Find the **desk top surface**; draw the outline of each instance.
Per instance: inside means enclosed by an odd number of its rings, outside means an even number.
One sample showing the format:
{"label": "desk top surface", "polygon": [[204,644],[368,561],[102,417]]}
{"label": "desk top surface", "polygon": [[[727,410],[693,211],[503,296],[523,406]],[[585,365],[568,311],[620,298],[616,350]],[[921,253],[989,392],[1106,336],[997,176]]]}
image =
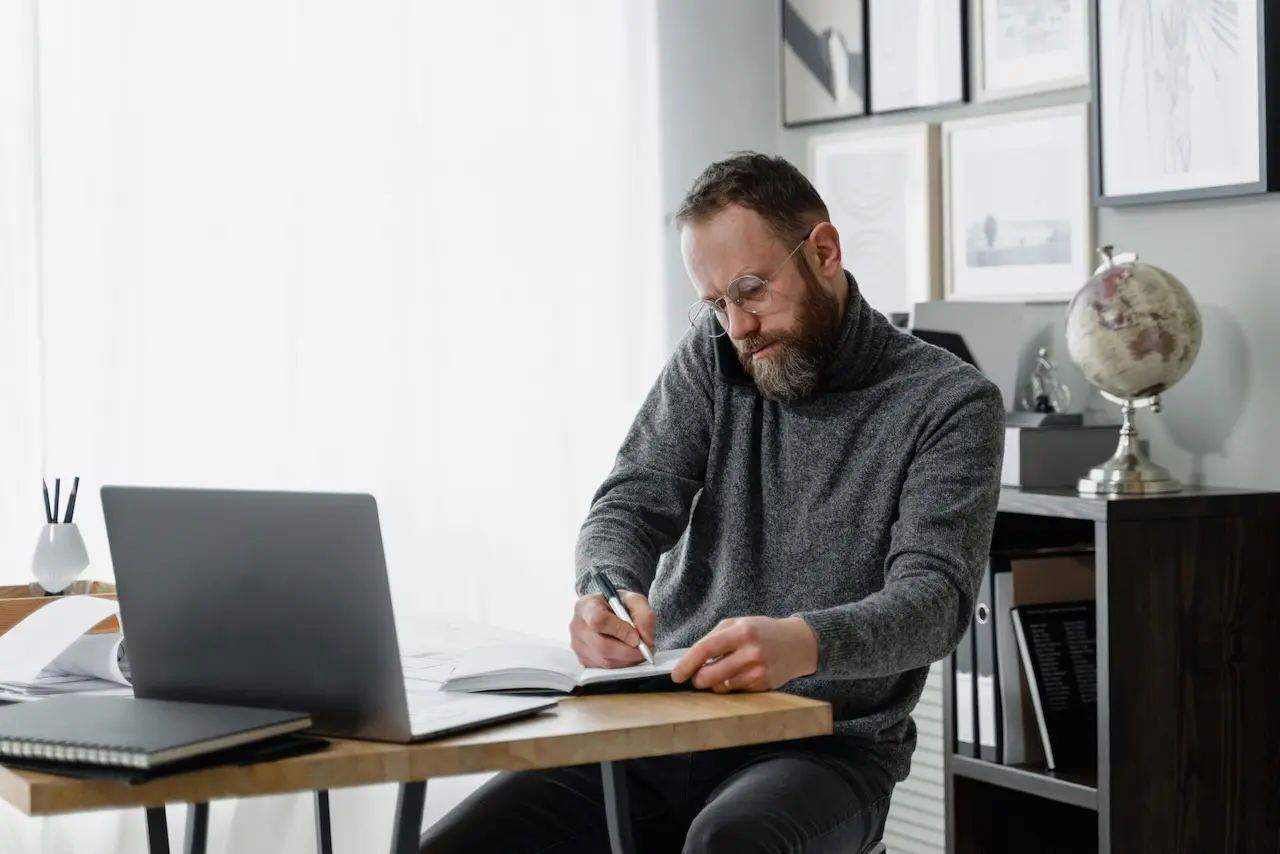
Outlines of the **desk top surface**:
{"label": "desk top surface", "polygon": [[687,752],[824,735],[833,731],[830,705],[780,692],[724,695],[683,691],[670,693],[606,695],[565,699],[557,707],[535,716],[442,739],[407,745],[335,739],[325,751],[251,766],[224,766],[177,775],[134,786],[114,782],[88,781],[0,768],[0,796],[30,816],[98,809],[157,806],[169,802],[192,802],[419,780],[462,774],[552,767]]}

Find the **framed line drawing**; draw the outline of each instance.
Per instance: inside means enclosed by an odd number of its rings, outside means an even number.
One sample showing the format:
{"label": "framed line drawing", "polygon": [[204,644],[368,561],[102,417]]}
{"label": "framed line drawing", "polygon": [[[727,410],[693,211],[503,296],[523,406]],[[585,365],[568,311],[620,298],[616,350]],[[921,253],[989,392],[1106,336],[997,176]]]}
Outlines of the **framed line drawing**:
{"label": "framed line drawing", "polygon": [[946,299],[1042,302],[1069,300],[1090,277],[1094,266],[1095,220],[1089,186],[1089,108],[1083,103],[943,122],[942,131],[945,262],[945,295]]}
{"label": "framed line drawing", "polygon": [[883,113],[965,102],[969,96],[968,52],[968,0],[867,0],[868,50],[870,89],[869,105],[872,113]]}
{"label": "framed line drawing", "polygon": [[991,100],[1084,86],[1090,83],[1089,0],[972,0],[976,47],[975,100]]}
{"label": "framed line drawing", "polygon": [[1093,195],[1098,206],[1112,206],[1250,195],[1280,189],[1280,4],[1276,0],[1090,0],[1093,76]]}
{"label": "framed line drawing", "polygon": [[816,136],[809,141],[808,173],[827,206],[830,217],[840,236],[844,265],[856,279],[861,293],[868,303],[887,317],[899,312],[911,314],[915,304],[941,298],[941,223],[939,125],[924,123]]}
{"label": "framed line drawing", "polygon": [[790,127],[867,115],[867,101],[866,0],[781,0],[781,83],[783,126]]}

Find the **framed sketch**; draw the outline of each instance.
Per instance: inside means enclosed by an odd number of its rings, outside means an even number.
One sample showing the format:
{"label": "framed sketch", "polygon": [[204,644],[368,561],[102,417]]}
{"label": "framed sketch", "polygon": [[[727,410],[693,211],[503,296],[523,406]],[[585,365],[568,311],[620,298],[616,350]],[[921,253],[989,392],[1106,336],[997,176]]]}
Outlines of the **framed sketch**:
{"label": "framed sketch", "polygon": [[867,0],[868,45],[870,93],[869,104],[871,113],[883,113],[962,102],[968,99],[967,0]]}
{"label": "framed sketch", "polygon": [[1090,54],[1088,0],[973,0],[977,49],[975,100],[990,100],[1087,85],[1090,80],[1089,64]]}
{"label": "framed sketch", "polygon": [[941,297],[941,241],[939,127],[935,124],[914,124],[848,133],[814,136],[809,143],[809,176],[828,207],[831,222],[839,232],[845,268],[856,278],[862,295],[872,307],[889,317],[897,313],[911,313],[914,305]]}
{"label": "framed sketch", "polygon": [[1094,197],[1099,206],[1245,195],[1280,189],[1270,150],[1280,136],[1280,53],[1267,54],[1266,45],[1276,46],[1280,37],[1280,0],[1104,0],[1090,0],[1093,25]]}
{"label": "framed sketch", "polygon": [[787,127],[866,115],[867,111],[866,14],[865,0],[781,0],[781,59],[783,123]]}
{"label": "framed sketch", "polygon": [[1089,122],[1086,104],[1073,105],[986,116],[942,123],[944,199],[945,295],[947,299],[978,300],[1066,301],[1088,280],[1093,271],[1095,224],[1089,188]]}

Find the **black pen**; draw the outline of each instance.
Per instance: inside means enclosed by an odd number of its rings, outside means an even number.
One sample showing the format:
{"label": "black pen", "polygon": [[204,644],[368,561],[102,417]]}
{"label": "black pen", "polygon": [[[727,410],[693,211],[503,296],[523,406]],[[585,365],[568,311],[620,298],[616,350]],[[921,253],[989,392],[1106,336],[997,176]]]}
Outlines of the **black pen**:
{"label": "black pen", "polygon": [[[598,585],[611,608],[618,617],[639,631],[629,613],[622,603],[618,592],[608,577],[596,570],[594,574]],[[649,664],[655,664],[654,655],[642,638],[639,641],[639,649]]]}
{"label": "black pen", "polygon": [[71,523],[73,516],[79,480],[80,478],[76,476],[73,482],[73,486],[69,496],[67,507],[64,519],[64,523]]}
{"label": "black pen", "polygon": [[55,478],[55,488],[51,521],[56,523],[59,511],[60,497],[60,478]]}
{"label": "black pen", "polygon": [[46,511],[46,518],[48,523],[52,524],[54,520],[53,517],[50,501],[47,485],[47,479],[42,479],[42,485],[44,504]]}

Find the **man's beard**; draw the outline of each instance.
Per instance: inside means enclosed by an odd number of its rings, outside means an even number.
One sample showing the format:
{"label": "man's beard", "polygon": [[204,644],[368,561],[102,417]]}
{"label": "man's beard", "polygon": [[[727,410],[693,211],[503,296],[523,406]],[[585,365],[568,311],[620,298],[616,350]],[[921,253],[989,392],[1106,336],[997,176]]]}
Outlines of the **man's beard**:
{"label": "man's beard", "polygon": [[[744,369],[753,379],[764,398],[784,403],[797,401],[809,395],[816,386],[822,369],[831,354],[840,324],[838,300],[822,288],[804,259],[796,259],[806,286],[797,331],[765,335],[757,334],[734,344],[737,354]],[[750,353],[774,342],[778,345],[768,358],[754,359]]]}

